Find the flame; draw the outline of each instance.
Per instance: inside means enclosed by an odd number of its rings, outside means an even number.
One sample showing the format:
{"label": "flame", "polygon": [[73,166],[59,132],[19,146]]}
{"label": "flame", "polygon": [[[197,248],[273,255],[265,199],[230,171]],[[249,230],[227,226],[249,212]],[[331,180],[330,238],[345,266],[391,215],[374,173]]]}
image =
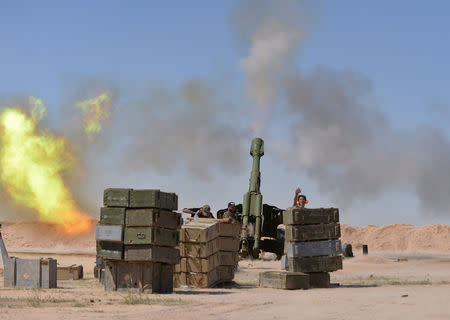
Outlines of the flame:
{"label": "flame", "polygon": [[91,99],[89,99],[76,103],[75,107],[82,109],[84,127],[85,131],[91,140],[95,134],[99,133],[102,129],[102,123],[109,118],[110,114],[111,97],[109,93],[104,93]]}
{"label": "flame", "polygon": [[87,214],[78,209],[70,191],[64,183],[63,175],[74,164],[74,158],[68,149],[66,140],[41,129],[36,125],[46,114],[46,108],[41,99],[30,97],[30,103],[34,106],[29,115],[18,107],[7,107],[0,115],[0,180],[7,192],[16,203],[35,210],[38,214],[41,221],[50,222],[62,226],[64,231],[71,234],[82,233],[90,228],[91,220]]}

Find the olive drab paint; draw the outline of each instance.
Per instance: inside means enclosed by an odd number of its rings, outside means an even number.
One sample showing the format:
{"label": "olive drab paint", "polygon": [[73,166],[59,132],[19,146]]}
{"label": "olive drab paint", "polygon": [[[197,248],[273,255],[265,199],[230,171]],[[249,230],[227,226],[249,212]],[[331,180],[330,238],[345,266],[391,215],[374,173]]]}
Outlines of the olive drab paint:
{"label": "olive drab paint", "polygon": [[260,160],[264,153],[264,141],[260,138],[254,138],[251,143],[250,154],[253,159],[252,169],[250,174],[249,187],[249,191],[243,196],[243,225],[248,226],[250,216],[255,216],[254,243],[252,252],[250,253],[250,249],[248,239],[249,235],[248,232],[248,228],[243,230],[241,236],[241,240],[242,256],[245,257],[251,254],[255,257],[259,256],[260,241],[263,199],[260,189],[261,180],[260,165]]}

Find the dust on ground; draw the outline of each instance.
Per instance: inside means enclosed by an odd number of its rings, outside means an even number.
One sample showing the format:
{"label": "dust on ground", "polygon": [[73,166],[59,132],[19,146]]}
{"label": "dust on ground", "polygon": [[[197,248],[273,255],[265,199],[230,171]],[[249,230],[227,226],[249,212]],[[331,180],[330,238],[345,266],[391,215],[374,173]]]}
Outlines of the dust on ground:
{"label": "dust on ground", "polygon": [[[342,241],[352,244],[357,257],[344,259],[344,269],[333,273],[330,278],[334,285],[331,289],[281,290],[258,287],[259,271],[280,270],[280,262],[273,260],[268,253],[263,260],[240,260],[234,286],[214,289],[176,289],[174,294],[156,295],[127,292],[106,292],[93,276],[93,269],[95,262],[95,244],[94,229],[86,234],[75,237],[61,234],[52,225],[28,222],[18,223],[4,223],[2,231],[9,254],[23,258],[50,257],[56,258],[60,266],[83,264],[85,280],[58,281],[58,289],[44,289],[34,290],[3,288],[2,276],[0,282],[0,319],[45,319],[49,320],[64,319],[192,319],[293,319],[297,318],[320,319],[450,319],[450,225],[433,225],[422,227],[400,224],[382,227],[368,226],[361,228],[342,225]],[[361,244],[369,244],[369,256],[361,256]]]}
{"label": "dust on ground", "polygon": [[[143,294],[131,292],[105,292],[102,286],[93,276],[92,270],[95,260],[95,255],[78,254],[64,254],[54,255],[60,265],[83,264],[85,271],[85,280],[58,281],[58,289],[18,289],[4,288],[0,282],[0,319],[117,319],[243,319],[291,319],[300,318],[311,319],[445,319],[450,318],[450,305],[448,299],[450,292],[450,255],[444,254],[423,256],[412,254],[400,255],[396,253],[374,252],[368,256],[359,256],[349,259],[344,259],[344,270],[332,273],[331,279],[335,286],[329,289],[281,290],[258,287],[258,276],[261,271],[280,269],[280,262],[272,260],[241,260],[235,279],[235,284],[229,287],[210,289],[176,289],[174,294],[161,295]],[[36,257],[36,253],[17,253],[21,258]]]}

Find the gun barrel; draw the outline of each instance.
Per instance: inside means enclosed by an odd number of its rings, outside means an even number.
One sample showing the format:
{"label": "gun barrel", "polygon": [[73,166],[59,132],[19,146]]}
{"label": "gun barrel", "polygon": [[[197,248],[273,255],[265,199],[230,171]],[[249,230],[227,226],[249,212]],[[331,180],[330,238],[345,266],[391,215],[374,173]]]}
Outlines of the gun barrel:
{"label": "gun barrel", "polygon": [[[261,225],[262,196],[260,192],[260,160],[264,153],[264,141],[260,138],[254,138],[251,143],[250,154],[253,159],[252,169],[250,174],[249,185],[249,191],[244,195],[243,202],[243,222],[244,226],[247,226],[249,220],[249,216],[251,215],[255,216],[256,220],[254,238],[255,241],[253,249],[259,251],[259,241]],[[242,245],[242,253],[245,254],[249,253],[248,242],[248,235],[247,230],[243,230],[241,235]]]}

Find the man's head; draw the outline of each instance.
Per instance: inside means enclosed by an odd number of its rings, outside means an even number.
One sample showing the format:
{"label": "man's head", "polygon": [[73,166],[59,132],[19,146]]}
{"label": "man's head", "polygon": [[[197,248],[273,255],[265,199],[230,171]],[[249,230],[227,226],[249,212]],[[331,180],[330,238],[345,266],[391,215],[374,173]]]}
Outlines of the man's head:
{"label": "man's head", "polygon": [[206,204],[201,208],[202,210],[202,212],[204,216],[210,216],[211,212],[210,210],[210,206]]}
{"label": "man's head", "polygon": [[236,211],[236,207],[234,202],[229,202],[228,205],[228,210],[233,213]]}
{"label": "man's head", "polygon": [[297,202],[298,206],[302,207],[306,207],[305,206],[308,202],[306,196],[301,194],[301,195],[298,196],[298,200]]}

